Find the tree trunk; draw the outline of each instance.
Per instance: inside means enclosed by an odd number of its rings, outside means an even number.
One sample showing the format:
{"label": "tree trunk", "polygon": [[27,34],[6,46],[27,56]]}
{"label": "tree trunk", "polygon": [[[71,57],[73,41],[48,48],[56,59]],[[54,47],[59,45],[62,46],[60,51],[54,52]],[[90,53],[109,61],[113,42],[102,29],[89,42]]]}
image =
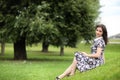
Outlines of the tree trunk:
{"label": "tree trunk", "polygon": [[60,49],[60,56],[63,56],[64,54],[64,46],[61,46]]}
{"label": "tree trunk", "polygon": [[5,51],[5,42],[1,42],[1,55],[4,55]]}
{"label": "tree trunk", "polygon": [[14,59],[17,60],[26,60],[27,59],[26,48],[25,38],[21,38],[21,39],[15,42],[14,45]]}
{"label": "tree trunk", "polygon": [[90,41],[88,39],[84,41],[86,41],[85,45],[86,44],[90,44]]}
{"label": "tree trunk", "polygon": [[42,52],[48,52],[49,43],[44,41],[43,40],[42,47]]}

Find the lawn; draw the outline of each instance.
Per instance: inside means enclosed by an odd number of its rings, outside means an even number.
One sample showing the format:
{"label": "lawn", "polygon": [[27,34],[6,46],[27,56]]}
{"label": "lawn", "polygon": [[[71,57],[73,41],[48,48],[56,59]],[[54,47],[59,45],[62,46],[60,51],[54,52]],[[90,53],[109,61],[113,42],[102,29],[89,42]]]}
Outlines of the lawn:
{"label": "lawn", "polygon": [[[71,64],[74,54],[75,51],[84,51],[90,53],[90,45],[79,44],[77,47],[78,48],[74,48],[66,47],[65,50],[65,55],[63,56],[59,56],[59,48],[51,46],[49,48],[50,53],[43,53],[39,50],[41,50],[40,44],[38,45],[33,45],[32,47],[28,46],[27,47],[27,54],[28,60],[20,61],[14,61],[13,58],[13,45],[11,44],[6,44],[6,49],[5,54],[4,56],[0,56],[0,80],[55,80],[55,77],[61,73]],[[120,44],[108,44],[105,51],[106,61],[106,62],[104,65],[92,70],[85,72],[81,73],[78,71],[75,72],[77,73],[73,76],[64,78],[63,80],[120,80]]]}

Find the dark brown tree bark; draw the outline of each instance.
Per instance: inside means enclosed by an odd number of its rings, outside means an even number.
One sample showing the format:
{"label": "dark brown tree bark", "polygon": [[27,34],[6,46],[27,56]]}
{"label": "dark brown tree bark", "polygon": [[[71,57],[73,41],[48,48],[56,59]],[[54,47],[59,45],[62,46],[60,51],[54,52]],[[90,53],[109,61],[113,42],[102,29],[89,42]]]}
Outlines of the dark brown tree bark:
{"label": "dark brown tree bark", "polygon": [[60,49],[60,56],[63,56],[64,54],[64,46],[61,46]]}
{"label": "dark brown tree bark", "polygon": [[26,60],[27,59],[26,48],[25,38],[21,38],[21,39],[15,42],[14,45],[14,59],[17,60]]}
{"label": "dark brown tree bark", "polygon": [[44,41],[43,40],[42,47],[42,52],[48,52],[49,43]]}
{"label": "dark brown tree bark", "polygon": [[5,51],[5,42],[1,42],[1,55],[4,55]]}

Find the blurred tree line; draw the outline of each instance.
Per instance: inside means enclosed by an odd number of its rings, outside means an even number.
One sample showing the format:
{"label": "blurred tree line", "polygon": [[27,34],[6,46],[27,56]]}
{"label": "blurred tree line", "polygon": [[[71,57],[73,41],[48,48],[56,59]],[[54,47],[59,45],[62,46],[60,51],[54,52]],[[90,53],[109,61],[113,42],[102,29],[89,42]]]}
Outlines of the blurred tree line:
{"label": "blurred tree line", "polygon": [[50,44],[58,47],[60,47],[60,55],[64,55],[64,46],[75,47],[78,41],[81,41],[79,40],[83,39],[87,41],[91,40],[94,36],[94,25],[97,23],[95,22],[98,17],[99,13],[100,3],[99,5],[99,0],[0,0],[0,34],[1,50],[1,54],[4,53],[5,43],[8,42],[12,42],[14,45],[14,59],[17,60],[22,60],[27,59],[26,46],[27,45],[31,45],[35,43],[42,43],[42,50],[43,52],[47,52]]}

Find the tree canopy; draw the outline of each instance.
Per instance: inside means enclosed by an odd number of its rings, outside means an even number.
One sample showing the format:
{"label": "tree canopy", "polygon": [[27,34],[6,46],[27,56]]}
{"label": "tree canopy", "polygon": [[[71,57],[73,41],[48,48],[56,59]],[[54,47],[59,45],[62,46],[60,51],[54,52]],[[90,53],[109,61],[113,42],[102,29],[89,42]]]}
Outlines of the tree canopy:
{"label": "tree canopy", "polygon": [[[99,10],[100,6],[99,4],[99,0],[53,0],[38,0],[40,1],[34,0],[24,0],[26,1],[20,0],[16,1],[10,0],[1,0],[0,3],[1,10],[0,13],[0,32],[1,40],[3,40],[12,41],[14,44],[14,58],[17,59],[27,59],[26,51],[25,46],[26,48],[26,43],[29,44],[31,44],[41,42],[43,43],[43,48],[48,48],[51,43],[51,45],[60,46],[62,49],[65,46],[75,47],[77,42],[82,38],[83,38],[86,40],[91,40],[93,37],[95,21],[99,14]],[[20,51],[19,49],[20,47]]]}

